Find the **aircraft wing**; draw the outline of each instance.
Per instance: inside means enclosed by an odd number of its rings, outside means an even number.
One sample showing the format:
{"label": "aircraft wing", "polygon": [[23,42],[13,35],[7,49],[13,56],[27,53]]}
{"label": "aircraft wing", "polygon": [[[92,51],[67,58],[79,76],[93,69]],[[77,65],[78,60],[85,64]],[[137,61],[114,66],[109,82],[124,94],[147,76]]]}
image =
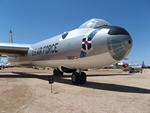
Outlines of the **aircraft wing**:
{"label": "aircraft wing", "polygon": [[20,44],[15,44],[11,43],[13,44],[9,43],[0,43],[0,55],[12,55],[19,56],[23,56],[27,55],[28,51],[30,47],[30,45]]}

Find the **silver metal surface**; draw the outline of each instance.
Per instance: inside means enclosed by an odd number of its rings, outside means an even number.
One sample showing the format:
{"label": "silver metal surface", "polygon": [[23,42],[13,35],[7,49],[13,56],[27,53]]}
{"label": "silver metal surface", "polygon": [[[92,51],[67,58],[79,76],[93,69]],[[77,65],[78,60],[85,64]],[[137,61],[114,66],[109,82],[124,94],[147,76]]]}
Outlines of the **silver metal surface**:
{"label": "silver metal surface", "polygon": [[4,44],[0,44],[0,52],[5,54],[10,50],[15,50],[17,51],[13,51],[16,56],[18,50],[22,51],[22,52],[26,51],[26,54],[24,56],[20,56],[16,57],[13,60],[14,63],[19,64],[30,64],[42,66],[58,67],[62,66],[70,68],[97,68],[107,66],[117,62],[122,59],[128,55],[131,49],[132,45],[132,41],[131,37],[128,32],[124,29],[120,27],[117,27],[111,26],[111,24],[104,20],[98,19],[91,19],[83,24],[78,28],[61,34],[50,38],[46,40],[34,44],[28,45]]}

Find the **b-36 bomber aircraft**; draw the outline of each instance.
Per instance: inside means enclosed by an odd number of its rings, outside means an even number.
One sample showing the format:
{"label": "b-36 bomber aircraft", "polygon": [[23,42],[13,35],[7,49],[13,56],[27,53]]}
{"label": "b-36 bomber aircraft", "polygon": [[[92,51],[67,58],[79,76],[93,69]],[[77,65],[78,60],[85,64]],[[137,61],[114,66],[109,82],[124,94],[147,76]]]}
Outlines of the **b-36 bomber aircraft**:
{"label": "b-36 bomber aircraft", "polygon": [[86,77],[87,79],[86,73],[82,71],[86,69],[97,68],[101,68],[118,62],[124,58],[128,55],[132,47],[132,40],[130,34],[124,28],[117,26],[113,26],[108,22],[104,20],[95,18],[88,21],[84,23],[79,27],[75,29],[47,39],[34,44],[20,44],[0,43],[0,54],[3,55],[7,55],[15,58],[11,58],[11,62],[16,65],[33,65],[45,67],[51,67],[54,69],[53,72],[54,75],[59,75],[63,76],[64,73],[72,73],[72,83],[77,85],[80,84],[84,84],[86,81]]}

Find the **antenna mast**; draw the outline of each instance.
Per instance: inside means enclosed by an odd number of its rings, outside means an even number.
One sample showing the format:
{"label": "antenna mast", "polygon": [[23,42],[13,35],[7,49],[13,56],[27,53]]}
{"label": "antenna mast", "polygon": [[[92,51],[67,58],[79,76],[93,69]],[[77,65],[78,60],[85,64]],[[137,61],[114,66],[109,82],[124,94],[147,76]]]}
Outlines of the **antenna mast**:
{"label": "antenna mast", "polygon": [[9,33],[9,43],[13,43],[13,37],[12,30],[10,30]]}

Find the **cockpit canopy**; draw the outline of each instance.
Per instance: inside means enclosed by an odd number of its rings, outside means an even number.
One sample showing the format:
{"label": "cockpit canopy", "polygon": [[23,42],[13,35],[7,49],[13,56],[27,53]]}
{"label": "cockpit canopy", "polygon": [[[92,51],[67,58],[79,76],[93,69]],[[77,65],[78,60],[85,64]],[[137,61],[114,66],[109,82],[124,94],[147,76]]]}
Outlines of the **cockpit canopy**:
{"label": "cockpit canopy", "polygon": [[108,22],[104,20],[100,19],[98,19],[94,18],[94,19],[89,20],[82,24],[79,28],[100,28],[104,26],[108,26],[112,25]]}

